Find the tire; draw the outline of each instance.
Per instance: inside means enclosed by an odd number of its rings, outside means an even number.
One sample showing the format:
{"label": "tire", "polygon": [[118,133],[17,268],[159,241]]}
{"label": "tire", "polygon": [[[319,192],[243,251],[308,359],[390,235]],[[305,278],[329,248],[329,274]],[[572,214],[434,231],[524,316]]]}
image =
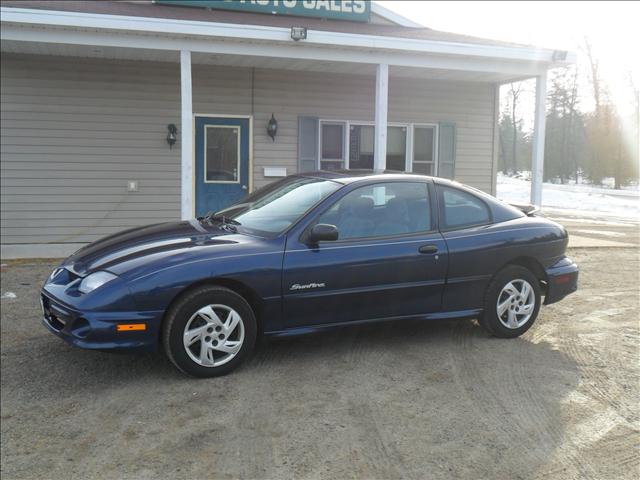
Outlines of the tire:
{"label": "tire", "polygon": [[[186,292],[168,311],[163,325],[162,340],[165,352],[172,363],[182,372],[191,376],[204,378],[224,375],[235,369],[252,351],[256,341],[257,325],[254,313],[251,307],[242,296],[227,288],[216,286],[202,286]],[[191,336],[185,335],[191,331]]]}
{"label": "tire", "polygon": [[511,265],[498,272],[488,287],[485,298],[484,307],[481,323],[493,336],[501,338],[514,338],[523,334],[532,326],[536,319],[541,305],[541,291],[538,279],[527,269],[521,266]]}

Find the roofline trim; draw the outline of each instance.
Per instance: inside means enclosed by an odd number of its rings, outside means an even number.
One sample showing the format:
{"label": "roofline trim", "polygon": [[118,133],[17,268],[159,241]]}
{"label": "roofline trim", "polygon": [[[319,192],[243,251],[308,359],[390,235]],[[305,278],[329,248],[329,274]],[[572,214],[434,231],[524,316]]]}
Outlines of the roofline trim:
{"label": "roofline trim", "polygon": [[301,43],[295,43],[290,39],[290,28],[250,25],[130,16],[126,16],[7,7],[0,7],[0,12],[3,25],[15,24],[90,29],[101,29],[141,33],[168,34],[202,37],[223,37],[237,39],[278,42],[303,48],[308,45],[325,47],[329,46],[347,49],[392,50],[414,53],[425,53],[443,55],[481,57],[530,62],[538,62],[557,65],[565,65],[575,62],[571,54],[562,62],[553,61],[554,50],[529,47],[511,47],[393,37],[313,30],[309,32],[308,39]]}
{"label": "roofline trim", "polygon": [[406,17],[395,12],[381,5],[377,2],[371,2],[371,9],[372,13],[386,19],[387,20],[398,25],[411,28],[425,28],[424,26],[418,23],[414,22]]}
{"label": "roofline trim", "polygon": [[[144,35],[124,31],[118,32],[82,31],[78,29],[36,28],[27,28],[20,26],[6,25],[1,29],[0,36],[3,42],[10,41],[92,46],[134,49],[163,50],[169,52],[190,51],[196,53],[265,57],[278,57],[323,62],[338,62],[371,65],[383,63],[392,66],[471,72],[493,73],[503,75],[505,80],[512,78],[532,77],[542,74],[549,68],[548,64],[529,62],[515,62],[477,57],[457,57],[425,54],[419,55],[401,52],[356,50],[322,47],[300,49],[295,45],[282,44],[276,45],[265,43],[255,44],[248,53],[247,43],[239,40],[231,40],[200,38],[187,39]],[[177,55],[173,60],[168,56],[168,61],[177,61]]]}

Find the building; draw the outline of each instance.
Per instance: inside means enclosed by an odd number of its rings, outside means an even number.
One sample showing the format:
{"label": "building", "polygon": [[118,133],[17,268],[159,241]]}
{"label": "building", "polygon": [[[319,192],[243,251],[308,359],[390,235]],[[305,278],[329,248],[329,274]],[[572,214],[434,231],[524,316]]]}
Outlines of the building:
{"label": "building", "polygon": [[283,175],[322,168],[388,168],[450,177],[494,194],[495,188],[497,146],[498,85],[519,79],[537,77],[537,116],[533,168],[540,186],[544,137],[544,102],[547,70],[573,61],[568,53],[446,33],[424,28],[377,5],[362,1],[179,1],[160,0],[130,2],[2,1],[2,256],[62,256],[102,236],[142,224],[192,217],[221,207]]}

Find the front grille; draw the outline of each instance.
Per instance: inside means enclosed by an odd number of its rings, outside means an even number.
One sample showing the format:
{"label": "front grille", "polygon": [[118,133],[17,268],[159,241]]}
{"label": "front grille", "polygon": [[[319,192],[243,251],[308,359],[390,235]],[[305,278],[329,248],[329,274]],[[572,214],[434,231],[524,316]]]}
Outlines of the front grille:
{"label": "front grille", "polygon": [[50,300],[46,296],[42,295],[41,299],[43,314],[44,318],[51,327],[57,331],[61,331],[66,325],[70,318],[63,312],[53,306]]}

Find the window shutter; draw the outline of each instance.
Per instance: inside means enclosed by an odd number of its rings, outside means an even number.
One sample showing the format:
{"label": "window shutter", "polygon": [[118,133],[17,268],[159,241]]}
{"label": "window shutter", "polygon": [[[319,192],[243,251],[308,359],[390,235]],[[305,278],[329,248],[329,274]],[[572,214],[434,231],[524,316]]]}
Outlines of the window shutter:
{"label": "window shutter", "polygon": [[456,127],[455,123],[445,122],[440,122],[439,127],[438,152],[438,176],[450,179],[455,178],[456,137]]}
{"label": "window shutter", "polygon": [[298,173],[313,171],[318,170],[318,133],[319,119],[316,117],[311,117],[299,116],[298,121]]}

